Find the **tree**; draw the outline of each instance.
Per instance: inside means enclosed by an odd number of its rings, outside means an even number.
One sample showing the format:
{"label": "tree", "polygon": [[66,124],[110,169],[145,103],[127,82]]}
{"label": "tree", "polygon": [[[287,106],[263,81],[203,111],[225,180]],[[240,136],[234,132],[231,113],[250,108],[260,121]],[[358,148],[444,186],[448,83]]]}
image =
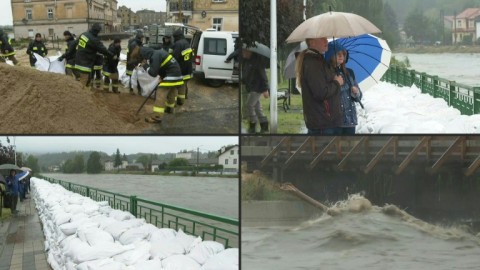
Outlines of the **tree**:
{"label": "tree", "polygon": [[189,161],[187,159],[181,158],[176,158],[172,160],[169,163],[169,167],[176,167],[189,166]]}
{"label": "tree", "polygon": [[118,168],[117,169],[117,172],[119,167],[121,165],[122,165],[121,155],[119,150],[117,147],[117,151],[115,156],[114,167]]}
{"label": "tree", "polygon": [[97,152],[92,152],[89,157],[87,163],[87,173],[92,174],[96,174],[100,173],[103,169],[103,165],[102,165],[100,160],[101,158],[99,153]]}
{"label": "tree", "polygon": [[83,155],[76,155],[73,161],[74,165],[74,173],[83,173],[85,169],[85,164]]}
{"label": "tree", "polygon": [[144,168],[145,173],[148,169],[150,163],[150,159],[149,156],[145,155],[140,156],[137,160],[137,162],[141,163],[144,167]]}
{"label": "tree", "polygon": [[424,43],[427,39],[427,34],[429,31],[430,23],[427,17],[423,13],[422,8],[416,7],[410,12],[405,20],[404,29],[408,37],[412,37],[416,43]]}
{"label": "tree", "polygon": [[38,159],[34,156],[33,155],[29,155],[25,163],[25,166],[30,168],[34,172],[38,172],[40,171],[38,163]]}
{"label": "tree", "polygon": [[124,153],[123,156],[122,161],[127,161],[128,163],[128,159],[126,155]]}
{"label": "tree", "polygon": [[[15,151],[13,146],[11,145],[2,145],[1,140],[0,142],[0,164],[8,163],[13,164],[15,163]],[[7,138],[7,143],[9,143],[8,136]],[[17,152],[17,157],[19,157],[18,154]]]}

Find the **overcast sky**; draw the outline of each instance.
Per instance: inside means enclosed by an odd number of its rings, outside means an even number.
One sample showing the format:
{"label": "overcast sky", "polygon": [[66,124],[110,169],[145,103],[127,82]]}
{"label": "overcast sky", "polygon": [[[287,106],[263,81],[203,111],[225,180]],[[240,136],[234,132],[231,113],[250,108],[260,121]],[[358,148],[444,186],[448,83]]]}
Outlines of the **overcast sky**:
{"label": "overcast sky", "polygon": [[[222,146],[234,144],[238,144],[238,136],[207,136],[190,137],[182,136],[178,137],[164,136],[163,137],[157,136],[15,136],[17,137],[9,136],[10,144],[14,144],[14,137],[18,152],[34,154],[76,151],[102,151],[108,154],[114,154],[118,147],[121,153],[129,154],[141,152],[146,153],[175,153],[182,150],[196,150],[198,146],[201,152],[214,151],[219,150]],[[0,140],[3,146],[7,144],[5,136],[1,136]]]}
{"label": "overcast sky", "polygon": [[[157,11],[166,11],[166,0],[118,0],[118,7],[124,5],[130,8],[134,11],[137,11],[143,9],[149,9]],[[0,0],[0,25],[12,25],[13,23],[11,5],[11,0]],[[98,0],[96,1],[102,1]]]}

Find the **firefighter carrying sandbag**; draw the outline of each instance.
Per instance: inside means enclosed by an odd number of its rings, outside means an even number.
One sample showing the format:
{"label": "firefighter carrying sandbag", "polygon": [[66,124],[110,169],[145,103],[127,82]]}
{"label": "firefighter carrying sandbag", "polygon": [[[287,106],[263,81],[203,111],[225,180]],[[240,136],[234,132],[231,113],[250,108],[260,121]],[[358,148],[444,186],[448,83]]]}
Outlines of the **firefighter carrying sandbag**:
{"label": "firefighter carrying sandbag", "polygon": [[106,57],[105,62],[103,68],[104,81],[103,88],[105,92],[109,92],[110,82],[111,80],[112,88],[112,92],[119,93],[118,89],[119,85],[119,77],[118,66],[121,49],[121,40],[117,37],[109,46],[108,50],[118,58],[116,59]]}
{"label": "firefighter carrying sandbag", "polygon": [[98,37],[98,35],[101,30],[101,25],[98,23],[94,23],[90,30],[90,31],[84,33],[79,37],[76,56],[75,61],[75,67],[79,72],[79,78],[81,83],[85,86],[89,85],[91,79],[90,74],[92,73],[96,58],[98,52],[106,56],[114,59],[118,59],[118,57],[113,55],[103,44]]}
{"label": "firefighter carrying sandbag", "polygon": [[18,63],[17,59],[15,57],[15,51],[11,45],[11,41],[1,28],[0,31],[0,62],[1,62],[5,63],[7,59],[12,61],[14,65],[17,65]]}
{"label": "firefighter carrying sandbag", "polygon": [[145,121],[149,123],[160,123],[162,120],[163,113],[174,113],[174,111],[178,90],[182,87],[184,83],[180,67],[177,61],[167,52],[163,50],[157,50],[147,47],[142,47],[140,50],[140,55],[144,60],[148,60],[149,64],[144,66],[150,76],[156,77],[160,74],[161,81],[158,86],[157,97],[153,107],[153,111],[152,116],[145,118]]}

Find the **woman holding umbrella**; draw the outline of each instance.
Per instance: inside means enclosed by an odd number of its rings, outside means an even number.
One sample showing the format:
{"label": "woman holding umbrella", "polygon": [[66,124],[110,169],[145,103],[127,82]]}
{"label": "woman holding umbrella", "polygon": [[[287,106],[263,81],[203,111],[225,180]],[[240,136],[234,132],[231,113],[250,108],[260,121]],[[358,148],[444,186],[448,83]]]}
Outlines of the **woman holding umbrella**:
{"label": "woman holding umbrella", "polygon": [[345,82],[341,87],[340,94],[340,102],[343,120],[339,130],[341,135],[355,135],[355,128],[358,123],[355,101],[361,101],[362,94],[355,79],[355,75],[352,69],[346,68],[345,64],[346,64],[347,51],[343,45],[335,41],[328,44],[328,50],[325,54],[325,58],[331,68],[336,74],[341,76]]}

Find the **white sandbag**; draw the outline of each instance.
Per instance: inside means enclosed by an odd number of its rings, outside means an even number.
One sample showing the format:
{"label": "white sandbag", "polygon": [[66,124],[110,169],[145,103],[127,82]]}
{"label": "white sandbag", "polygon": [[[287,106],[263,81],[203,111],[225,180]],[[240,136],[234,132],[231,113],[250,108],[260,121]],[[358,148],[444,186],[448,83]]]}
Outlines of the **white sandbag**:
{"label": "white sandbag", "polygon": [[196,262],[196,261],[189,257],[185,255],[174,255],[162,260],[162,265],[165,270],[199,270],[201,265]]}
{"label": "white sandbag", "polygon": [[54,217],[55,225],[58,226],[59,226],[65,223],[69,222],[72,216],[72,214],[61,211],[60,211],[56,213],[55,213]]}
{"label": "white sandbag", "polygon": [[99,224],[99,228],[102,229],[103,229],[108,226],[114,223],[115,223],[119,222],[113,218],[106,216],[102,215],[98,215],[90,218],[93,222],[97,222]]}
{"label": "white sandbag", "polygon": [[56,59],[54,60],[50,59],[50,63],[49,72],[60,74],[65,74],[65,60],[59,61]]}
{"label": "white sandbag", "polygon": [[121,234],[130,229],[131,228],[138,227],[144,224],[145,222],[144,220],[136,219],[131,219],[133,220],[119,221],[115,222],[117,223],[113,223],[105,227],[104,230],[108,232],[117,240],[120,238]]}
{"label": "white sandbag", "polygon": [[78,265],[77,266],[77,270],[121,270],[126,269],[125,265],[119,262],[117,262],[110,258],[106,258],[108,259],[102,259],[84,262]]}
{"label": "white sandbag", "polygon": [[191,236],[193,235],[188,235],[183,232],[184,231],[180,229],[176,235],[176,241],[181,244],[183,248],[184,248],[186,253],[189,253],[191,249],[192,249],[198,244],[202,242],[202,241],[201,237]]}
{"label": "white sandbag", "polygon": [[136,264],[137,262],[144,261],[148,260],[150,257],[150,251],[151,245],[150,243],[146,241],[142,241],[135,244],[134,243],[135,248],[131,250],[122,253],[113,257],[114,260],[122,263],[128,266]]}
{"label": "white sandbag", "polygon": [[111,234],[101,229],[93,227],[82,227],[78,229],[77,234],[80,240],[87,242],[90,246],[94,246],[101,245],[106,242],[112,243],[115,241],[114,240]]}
{"label": "white sandbag", "polygon": [[[160,80],[158,76],[157,77],[153,77],[149,75],[147,71],[140,67],[137,67],[136,69],[137,75],[136,73],[136,78],[138,81],[142,90],[142,96],[144,97],[148,97],[151,93],[157,87],[160,82]],[[132,82],[133,85],[133,80]],[[133,75],[132,78],[133,79]]]}
{"label": "white sandbag", "polygon": [[142,241],[143,240],[148,238],[151,232],[157,229],[158,228],[151,224],[145,224],[139,227],[132,228],[126,231],[120,236],[119,241],[123,244],[131,244]]}
{"label": "white sandbag", "polygon": [[223,244],[213,241],[203,241],[194,247],[187,255],[188,256],[195,260],[195,261],[201,265],[205,264],[205,263],[208,259],[221,252],[225,249]]}
{"label": "white sandbag", "polygon": [[47,261],[54,270],[61,270],[62,268],[59,263],[55,258],[53,254],[54,253],[49,253],[47,259]]}
{"label": "white sandbag", "polygon": [[34,57],[36,58],[35,68],[40,71],[48,72],[50,66],[50,62],[48,58],[45,58],[36,53],[34,53]]}
{"label": "white sandbag", "polygon": [[81,205],[72,204],[65,207],[64,206],[64,211],[73,215],[81,213],[84,213],[84,207]]}
{"label": "white sandbag", "polygon": [[84,242],[79,239],[71,241],[66,255],[71,258],[73,262],[79,264],[83,262],[112,257],[116,255],[120,254],[126,251],[134,249],[133,245],[122,246],[121,244],[115,243],[101,242],[103,243],[93,246],[91,246]]}
{"label": "white sandbag", "polygon": [[238,270],[239,268],[238,263],[239,265],[239,252],[238,248],[231,248],[223,251],[219,253],[207,260],[205,264],[199,269],[203,270]]}
{"label": "white sandbag", "polygon": [[71,222],[77,222],[84,221],[84,220],[89,218],[90,217],[86,214],[82,212],[83,213],[79,213],[72,215],[71,220]]}
{"label": "white sandbag", "polygon": [[109,216],[119,221],[121,221],[133,219],[136,218],[130,213],[125,211],[117,210],[115,209],[110,212]]}
{"label": "white sandbag", "polygon": [[151,243],[151,247],[150,252],[152,258],[157,258],[162,260],[170,256],[174,255],[178,255],[185,254],[185,250],[181,244],[174,239],[169,239],[171,240],[166,240],[154,242],[149,242]]}
{"label": "white sandbag", "polygon": [[67,204],[81,205],[83,202],[84,198],[80,195],[76,194],[71,194],[73,195],[69,197],[67,201],[69,203]]}
{"label": "white sandbag", "polygon": [[132,267],[136,270],[162,270],[162,264],[160,259],[151,259],[153,260],[142,261],[138,262]]}
{"label": "white sandbag", "polygon": [[36,69],[40,71],[50,72],[54,73],[65,74],[65,60],[61,61],[58,61],[58,56],[53,56],[49,58],[47,57],[43,57],[35,53],[34,52],[34,56],[37,60],[35,64]]}
{"label": "white sandbag", "polygon": [[152,242],[162,241],[171,239],[175,238],[177,233],[174,229],[168,228],[161,228],[151,232],[149,239]]}

